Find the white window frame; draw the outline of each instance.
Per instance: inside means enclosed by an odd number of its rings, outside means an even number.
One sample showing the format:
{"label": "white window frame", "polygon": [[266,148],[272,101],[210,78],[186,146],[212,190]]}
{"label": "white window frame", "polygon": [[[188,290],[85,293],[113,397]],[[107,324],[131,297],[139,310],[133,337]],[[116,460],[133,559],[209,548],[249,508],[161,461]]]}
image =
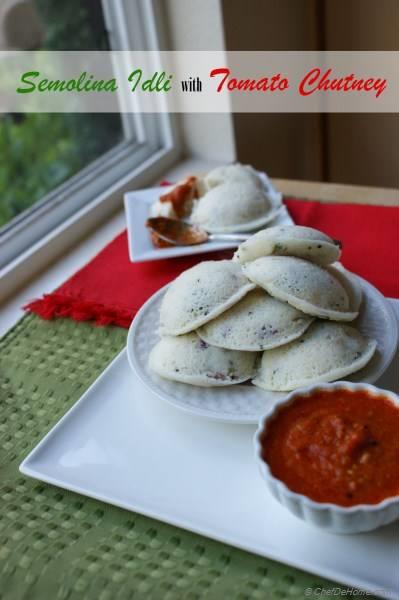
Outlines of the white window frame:
{"label": "white window frame", "polygon": [[[178,160],[181,153],[174,114],[159,113],[155,115],[127,113],[121,116],[126,139],[49,194],[2,229],[0,240],[0,301],[9,295],[27,279],[86,234],[123,205],[122,200],[123,192],[148,184]],[[111,48],[117,50],[161,50],[164,46],[161,7],[157,0],[102,0],[106,25],[110,39]]]}

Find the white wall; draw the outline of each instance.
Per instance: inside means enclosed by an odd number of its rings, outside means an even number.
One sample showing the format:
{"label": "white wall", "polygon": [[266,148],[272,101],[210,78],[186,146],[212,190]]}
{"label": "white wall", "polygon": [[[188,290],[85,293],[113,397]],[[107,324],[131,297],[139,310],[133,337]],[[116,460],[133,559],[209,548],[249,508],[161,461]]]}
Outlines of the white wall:
{"label": "white wall", "polygon": [[[162,0],[162,6],[168,37],[168,50],[225,50],[221,4],[220,0]],[[223,162],[232,162],[236,157],[232,116],[228,114],[188,114],[178,115],[183,144],[183,148],[186,154],[201,158]]]}

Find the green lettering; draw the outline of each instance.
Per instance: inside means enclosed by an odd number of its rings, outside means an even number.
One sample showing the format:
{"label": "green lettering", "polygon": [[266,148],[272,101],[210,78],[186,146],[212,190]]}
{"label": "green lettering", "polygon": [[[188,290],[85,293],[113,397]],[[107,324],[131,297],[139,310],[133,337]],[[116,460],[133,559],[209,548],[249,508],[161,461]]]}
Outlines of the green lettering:
{"label": "green lettering", "polygon": [[156,84],[155,91],[159,92],[163,90],[163,88],[162,83],[165,77],[165,72],[162,72],[159,76],[157,81]]}
{"label": "green lettering", "polygon": [[93,82],[90,91],[96,91],[101,92],[104,86],[104,80],[97,80]]}
{"label": "green lettering", "polygon": [[172,75],[170,75],[168,80],[165,82],[164,86],[164,90],[165,92],[169,92],[171,89],[171,83]]}
{"label": "green lettering", "polygon": [[44,79],[40,81],[37,87],[39,92],[43,92],[47,90],[48,79]]}
{"label": "green lettering", "polygon": [[155,72],[152,78],[145,81],[142,86],[143,91],[146,91],[151,92],[155,90],[155,80],[158,75],[158,72]]}
{"label": "green lettering", "polygon": [[16,91],[21,94],[34,92],[36,88],[36,84],[29,80],[30,77],[35,78],[39,76],[41,72],[33,71],[32,71],[24,73],[21,77],[21,82],[29,87],[25,88],[21,87],[18,87]]}
{"label": "green lettering", "polygon": [[[141,69],[137,69],[131,73],[128,79],[128,81],[133,82],[132,88],[132,92],[134,92],[136,90],[137,86],[139,83],[142,76],[142,71]],[[135,80],[136,77],[136,82]]]}
{"label": "green lettering", "polygon": [[107,81],[105,85],[105,91],[110,92],[114,92],[118,90],[118,86],[117,86],[115,78],[112,79]]}
{"label": "green lettering", "polygon": [[78,92],[85,91],[89,91],[88,86],[88,84],[91,82],[85,82],[86,74],[86,72],[82,72],[80,76],[77,83],[77,90]]}
{"label": "green lettering", "polygon": [[[48,84],[47,88],[44,88],[44,90],[49,91],[58,91],[63,92],[66,87],[66,82],[63,80],[53,80],[48,83]],[[47,84],[47,80],[42,80],[45,81]],[[40,86],[39,84],[39,88],[40,90]]]}

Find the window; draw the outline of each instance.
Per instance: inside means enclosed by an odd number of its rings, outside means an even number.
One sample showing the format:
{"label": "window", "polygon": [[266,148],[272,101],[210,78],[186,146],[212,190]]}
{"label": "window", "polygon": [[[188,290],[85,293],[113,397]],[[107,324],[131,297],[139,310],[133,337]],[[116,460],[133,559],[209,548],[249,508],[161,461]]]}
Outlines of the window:
{"label": "window", "polygon": [[[0,268],[4,268],[24,252],[106,191],[127,180],[142,167],[176,156],[176,141],[169,115],[105,114],[0,114]],[[153,0],[69,0],[63,3],[52,0],[29,0],[29,15],[20,10],[14,16],[11,9],[3,24],[9,46],[24,49],[75,50],[142,49],[158,49],[159,33]],[[30,26],[28,34],[23,19],[29,19]]]}

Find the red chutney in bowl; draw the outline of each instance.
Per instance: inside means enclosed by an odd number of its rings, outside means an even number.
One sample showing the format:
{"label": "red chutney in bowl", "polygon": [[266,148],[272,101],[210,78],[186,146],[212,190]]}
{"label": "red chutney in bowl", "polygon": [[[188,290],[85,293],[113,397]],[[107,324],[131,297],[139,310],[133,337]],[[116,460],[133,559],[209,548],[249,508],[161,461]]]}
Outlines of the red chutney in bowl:
{"label": "red chutney in bowl", "polygon": [[352,391],[338,388],[329,391],[317,390],[309,396],[296,397],[291,404],[280,408],[273,420],[269,421],[266,431],[261,434],[262,459],[268,464],[273,476],[286,484],[289,489],[318,502],[349,506],[364,504],[376,504],[387,498],[399,495],[399,407],[382,395],[375,395],[364,390]]}

